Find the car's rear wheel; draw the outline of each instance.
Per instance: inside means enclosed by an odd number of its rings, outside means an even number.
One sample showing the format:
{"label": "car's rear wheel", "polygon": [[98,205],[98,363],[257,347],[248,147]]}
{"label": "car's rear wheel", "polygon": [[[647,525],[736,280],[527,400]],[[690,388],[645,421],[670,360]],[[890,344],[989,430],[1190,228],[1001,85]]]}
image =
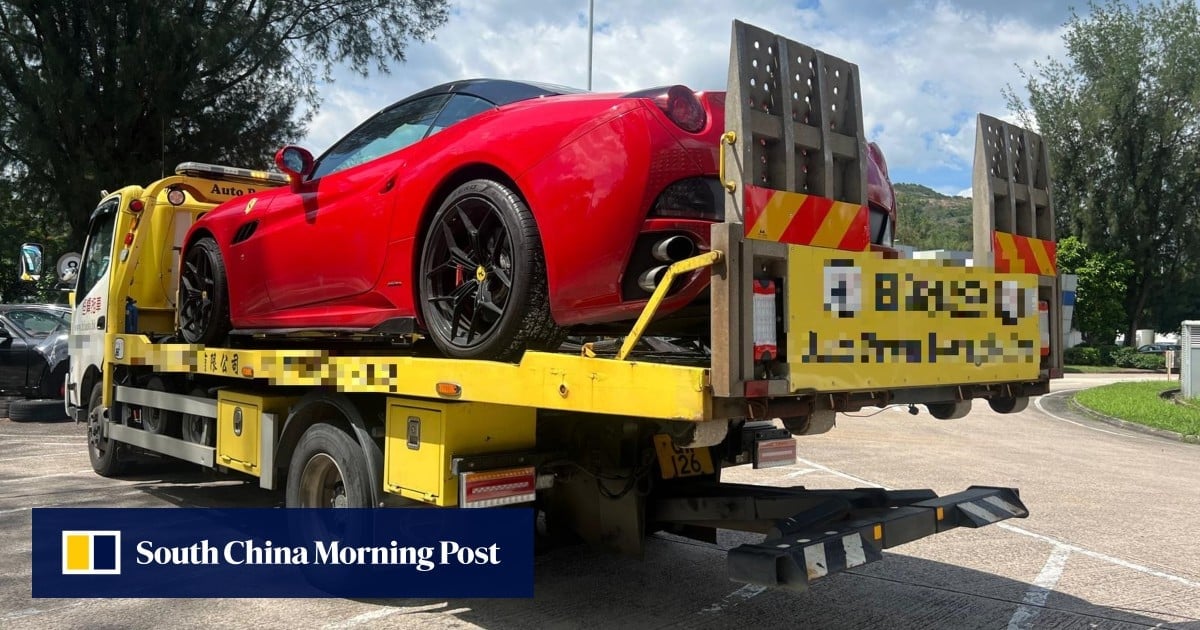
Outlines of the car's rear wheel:
{"label": "car's rear wheel", "polygon": [[512,189],[492,180],[474,180],[463,185],[450,194],[433,217],[424,240],[419,268],[420,304],[425,325],[434,343],[445,355],[455,358],[502,360],[517,360],[526,349],[554,349],[564,339],[550,312],[544,258],[536,223],[525,203]]}
{"label": "car's rear wheel", "polygon": [[217,243],[212,238],[206,237],[198,240],[189,247],[184,255],[181,275],[179,305],[179,320],[182,337],[189,343],[209,345],[221,342],[230,330],[229,308],[225,268]]}

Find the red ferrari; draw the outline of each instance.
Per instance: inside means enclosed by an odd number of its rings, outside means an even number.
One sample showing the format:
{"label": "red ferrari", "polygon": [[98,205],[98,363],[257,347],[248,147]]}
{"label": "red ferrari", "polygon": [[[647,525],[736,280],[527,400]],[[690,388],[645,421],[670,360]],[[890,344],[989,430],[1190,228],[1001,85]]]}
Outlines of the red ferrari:
{"label": "red ferrari", "polygon": [[[724,94],[671,86],[622,95],[586,93],[542,84],[497,80],[469,80],[437,86],[389,106],[357,127],[319,158],[296,146],[283,147],[275,159],[292,184],[236,199],[211,210],[191,227],[182,256],[179,321],[182,335],[190,343],[219,344],[229,334],[319,334],[380,338],[423,331],[447,357],[505,360],[517,359],[525,349],[555,349],[569,330],[635,319],[669,264],[709,249],[710,224],[723,218],[724,196],[717,179],[719,135],[724,131]],[[871,191],[873,240],[889,244],[896,214],[885,166],[872,145]],[[694,326],[704,318],[686,317],[688,304],[703,304],[709,276],[704,270],[677,281],[659,313]]]}

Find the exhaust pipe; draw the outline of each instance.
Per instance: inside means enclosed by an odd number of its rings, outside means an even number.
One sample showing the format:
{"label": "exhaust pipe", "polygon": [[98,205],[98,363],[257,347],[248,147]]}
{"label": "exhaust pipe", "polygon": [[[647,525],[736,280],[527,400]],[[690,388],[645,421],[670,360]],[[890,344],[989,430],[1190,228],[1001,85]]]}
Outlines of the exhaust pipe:
{"label": "exhaust pipe", "polygon": [[647,270],[640,275],[638,281],[638,286],[648,293],[653,293],[658,285],[665,276],[669,266],[659,266]]}
{"label": "exhaust pipe", "polygon": [[680,235],[676,235],[662,240],[655,244],[652,250],[652,254],[655,259],[663,262],[672,263],[694,256],[697,248],[695,244],[690,238]]}

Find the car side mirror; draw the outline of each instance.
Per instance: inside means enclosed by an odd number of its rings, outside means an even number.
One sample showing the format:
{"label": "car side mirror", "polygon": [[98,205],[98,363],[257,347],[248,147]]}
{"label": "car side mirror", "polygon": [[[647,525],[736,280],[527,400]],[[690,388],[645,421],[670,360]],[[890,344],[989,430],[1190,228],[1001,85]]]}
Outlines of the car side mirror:
{"label": "car side mirror", "polygon": [[311,153],[307,149],[294,145],[286,145],[276,153],[275,162],[278,168],[288,176],[292,189],[297,189],[302,181],[313,171],[314,159]]}
{"label": "car side mirror", "polygon": [[20,279],[23,281],[36,281],[40,280],[43,265],[44,251],[43,247],[39,244],[31,243],[26,243],[21,246],[19,259],[20,271]]}

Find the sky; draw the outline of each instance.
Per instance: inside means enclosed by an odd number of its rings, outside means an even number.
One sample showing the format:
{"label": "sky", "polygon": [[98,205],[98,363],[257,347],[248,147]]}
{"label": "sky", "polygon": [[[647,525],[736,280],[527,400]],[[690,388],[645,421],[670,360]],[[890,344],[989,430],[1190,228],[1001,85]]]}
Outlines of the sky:
{"label": "sky", "polygon": [[[679,83],[697,90],[725,90],[732,19],[739,19],[859,65],[865,126],[870,139],[882,147],[894,182],[920,183],[948,195],[970,194],[976,116],[979,112],[1014,121],[1002,93],[1007,85],[1024,95],[1020,70],[1032,71],[1034,62],[1063,56],[1062,32],[1072,6],[1060,0],[801,0],[790,3],[773,0],[595,0],[592,90],[623,91]],[[430,42],[410,44],[405,64],[392,64],[389,72],[364,78],[339,70],[321,89],[322,103],[302,144],[319,153],[371,114],[389,104],[428,87],[453,80],[480,77],[532,80],[587,88],[588,0],[451,0],[450,18]]]}

